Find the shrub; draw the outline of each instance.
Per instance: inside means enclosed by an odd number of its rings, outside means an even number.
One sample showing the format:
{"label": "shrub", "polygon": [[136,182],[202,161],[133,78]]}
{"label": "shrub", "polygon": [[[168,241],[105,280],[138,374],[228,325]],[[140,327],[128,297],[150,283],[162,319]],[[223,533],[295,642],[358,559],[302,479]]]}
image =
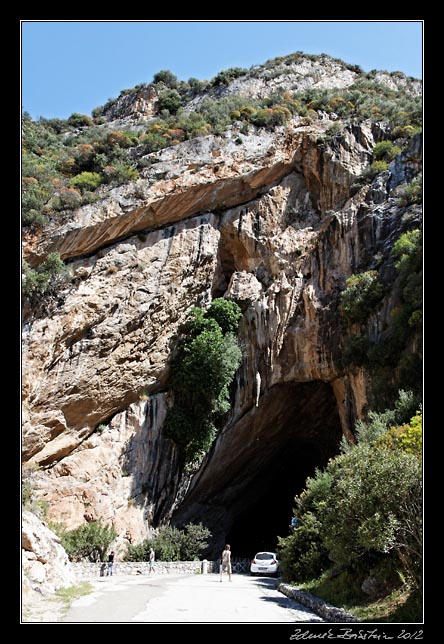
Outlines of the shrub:
{"label": "shrub", "polygon": [[149,131],[142,137],[141,142],[145,147],[147,153],[155,152],[160,150],[164,148],[168,145],[168,141],[162,136],[160,132],[156,131]]}
{"label": "shrub", "polygon": [[106,145],[111,148],[116,147],[126,149],[124,148],[129,148],[136,144],[137,144],[137,139],[134,139],[134,135],[132,133],[128,133],[118,130],[109,133],[106,138]]}
{"label": "shrub", "polygon": [[41,212],[43,207],[50,197],[51,191],[48,185],[44,183],[40,183],[36,180],[32,182],[24,180],[28,177],[24,177],[22,184],[23,185],[22,198],[22,215],[24,224],[29,225],[33,224],[42,225],[45,221]]}
{"label": "shrub", "polygon": [[377,271],[372,270],[359,274],[353,275],[346,280],[346,288],[342,291],[341,296],[340,310],[345,317],[351,322],[356,322],[363,323],[374,310],[381,300],[384,294],[384,290],[378,279]]}
{"label": "shrub", "polygon": [[82,172],[71,179],[70,182],[71,187],[79,189],[83,192],[88,191],[93,191],[101,185],[102,181],[102,177],[99,173],[93,172]]}
{"label": "shrub", "polygon": [[238,305],[231,301],[221,298],[216,298],[211,304],[208,310],[205,314],[205,317],[214,320],[218,323],[224,334],[231,333],[236,333],[242,313]]}
{"label": "shrub", "polygon": [[323,521],[323,542],[329,551],[329,555],[336,564],[354,567],[361,565],[363,556],[372,554],[386,555],[393,552],[398,555],[405,572],[417,583],[420,577],[421,553],[421,522],[422,478],[421,463],[417,457],[400,450],[390,451],[359,446],[336,459],[329,469],[333,471],[333,481]]}
{"label": "shrub", "polygon": [[[420,229],[416,229],[402,234],[393,247],[391,254],[396,260],[395,265],[399,273],[400,284],[402,289],[402,306],[398,314],[401,324],[405,319],[410,327],[420,326],[422,319],[422,235]],[[404,337],[407,330],[404,325],[402,330]],[[394,318],[394,324],[397,322]]]}
{"label": "shrub", "polygon": [[373,178],[379,174],[387,170],[388,168],[388,164],[386,161],[380,160],[379,161],[375,161],[371,164],[370,169],[371,177]]}
{"label": "shrub", "polygon": [[67,120],[67,124],[75,128],[84,127],[93,125],[93,119],[87,115],[77,113],[73,113]]}
{"label": "shrub", "polygon": [[154,73],[153,80],[153,84],[161,83],[170,88],[174,89],[177,85],[177,77],[169,70],[161,70],[155,74]]}
{"label": "shrub", "polygon": [[422,181],[422,173],[421,173],[416,177],[408,184],[399,187],[396,193],[396,197],[398,205],[404,207],[414,204],[422,203],[422,192],[423,188]]}
{"label": "shrub", "polygon": [[208,85],[207,81],[200,81],[200,80],[193,77],[192,77],[188,79],[188,85],[190,89],[190,92],[193,97],[196,96],[204,91]]}
{"label": "shrub", "polygon": [[422,414],[418,411],[415,416],[411,418],[410,423],[398,426],[393,426],[378,439],[375,443],[375,447],[382,449],[400,449],[410,454],[420,457],[422,453]]}
{"label": "shrub", "polygon": [[62,276],[65,272],[65,266],[58,253],[50,253],[45,261],[35,269],[30,268],[26,262],[23,263],[22,276],[22,292],[25,297],[32,300],[46,294],[51,292],[58,282],[58,278]]}
{"label": "shrub", "polygon": [[407,272],[411,263],[421,246],[421,232],[419,229],[415,229],[402,234],[395,243],[390,254],[396,259],[396,268],[401,272]]}
{"label": "shrub", "polygon": [[390,161],[401,152],[401,149],[397,146],[394,145],[392,141],[385,140],[380,142],[376,144],[373,150],[373,155],[375,160],[381,160]]}
{"label": "shrub", "polygon": [[111,543],[118,537],[114,527],[103,525],[100,520],[91,522],[69,531],[64,531],[61,536],[61,542],[71,561],[89,560],[93,562],[104,561],[106,553]]}
{"label": "shrub", "polygon": [[365,575],[377,566],[383,575],[391,576],[392,564],[399,560],[404,576],[415,585],[420,586],[422,547],[422,472],[419,445],[419,413],[410,422],[410,429],[386,434],[393,419],[404,419],[407,412],[412,409],[413,396],[402,393],[395,408],[380,414],[373,414],[369,422],[357,427],[357,445],[343,443],[343,453],[330,461],[324,471],[317,470],[313,478],[307,479],[306,488],[295,500],[299,526],[287,537],[278,540],[284,574],[288,580],[300,581],[317,576],[331,566],[331,562],[340,569]]}
{"label": "shrub", "polygon": [[160,561],[192,561],[198,559],[203,550],[208,547],[208,540],[211,536],[211,532],[200,523],[196,524],[189,523],[182,528],[178,528],[170,526],[164,526],[160,528],[157,535],[152,539],[148,539],[137,545],[129,545],[125,558],[126,561],[149,561],[149,556],[150,548],[154,549],[156,555],[156,559]]}
{"label": "shrub", "polygon": [[76,209],[82,205],[82,198],[79,192],[72,188],[63,188],[55,195],[50,200],[44,210],[50,210],[59,211],[69,209]]}
{"label": "shrub", "polygon": [[138,173],[137,169],[130,165],[120,161],[116,161],[112,166],[107,166],[104,168],[103,175],[107,182],[111,182],[117,185],[120,185],[132,181],[136,180],[138,177]]}
{"label": "shrub", "polygon": [[226,86],[230,84],[233,80],[248,73],[248,70],[243,68],[236,67],[234,68],[230,68],[221,72],[214,77],[209,83],[213,86]]}
{"label": "shrub", "polygon": [[175,115],[182,104],[182,100],[180,95],[177,91],[173,89],[169,89],[164,91],[159,94],[158,102],[158,106],[159,112],[166,110],[171,114]]}

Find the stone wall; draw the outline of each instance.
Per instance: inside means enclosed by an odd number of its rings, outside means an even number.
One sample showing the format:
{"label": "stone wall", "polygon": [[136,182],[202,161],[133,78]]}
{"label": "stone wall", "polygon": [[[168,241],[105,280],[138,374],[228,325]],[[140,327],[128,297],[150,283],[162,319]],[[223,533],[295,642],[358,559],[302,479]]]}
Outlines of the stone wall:
{"label": "stone wall", "polygon": [[320,616],[328,622],[340,623],[359,622],[360,620],[350,614],[346,613],[343,609],[332,606],[320,599],[293,586],[282,583],[278,585],[278,589],[281,593],[305,606]]}
{"label": "stone wall", "polygon": [[[170,562],[160,562],[155,562],[155,574],[170,574],[174,575],[181,574],[198,574],[202,573],[204,561]],[[107,563],[76,562],[71,564],[76,578],[93,578],[107,575]],[[149,574],[149,562],[115,562],[113,570],[113,575],[126,575]],[[217,562],[207,561],[207,568],[208,572],[218,571]]]}
{"label": "stone wall", "polygon": [[[219,573],[219,561],[212,561],[202,560],[204,561],[155,562],[155,571],[159,574],[198,574],[203,572],[205,562],[208,573]],[[76,578],[89,578],[103,576],[107,576],[107,563],[72,562],[71,565]],[[149,562],[116,562],[114,565],[113,574],[118,575],[149,574]],[[249,571],[250,559],[234,559],[232,562],[232,572],[237,574],[248,573]]]}

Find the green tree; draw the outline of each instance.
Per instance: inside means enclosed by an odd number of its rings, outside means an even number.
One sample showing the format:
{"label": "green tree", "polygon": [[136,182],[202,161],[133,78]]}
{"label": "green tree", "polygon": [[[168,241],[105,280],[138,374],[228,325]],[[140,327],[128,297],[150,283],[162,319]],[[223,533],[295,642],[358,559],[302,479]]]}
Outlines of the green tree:
{"label": "green tree", "polygon": [[[184,326],[176,357],[171,368],[171,387],[174,394],[174,406],[169,410],[165,423],[166,435],[181,446],[185,462],[191,462],[202,455],[210,446],[216,434],[216,423],[219,417],[229,409],[229,386],[241,361],[241,353],[234,335],[229,331],[236,329],[241,313],[239,307],[233,302],[219,302],[215,299],[207,312],[196,307],[192,309]],[[222,328],[213,316],[217,317],[223,326]],[[224,335],[223,328],[228,330]]]}
{"label": "green tree", "polygon": [[153,75],[153,84],[162,83],[168,87],[172,89],[176,88],[177,84],[177,77],[169,70],[161,70]]}
{"label": "green tree", "polygon": [[208,310],[205,314],[206,318],[214,319],[218,324],[224,334],[231,333],[233,334],[237,332],[240,319],[242,317],[242,313],[239,307],[235,302],[221,298],[215,298],[212,302]]}
{"label": "green tree", "polygon": [[395,408],[378,414],[372,411],[368,423],[361,422],[356,429],[357,444],[348,444],[343,439],[342,454],[330,460],[324,471],[317,470],[314,477],[307,480],[305,489],[295,500],[299,525],[288,537],[278,540],[284,574],[290,580],[306,580],[317,576],[334,565],[355,574],[367,575],[376,564],[390,578],[393,563],[396,559],[401,565],[404,576],[419,588],[421,581],[422,538],[422,502],[421,427],[420,412],[411,418],[409,426],[391,429],[393,422],[403,422],[412,409],[414,398],[411,393],[401,392]]}
{"label": "green tree", "polygon": [[108,549],[112,542],[117,538],[117,534],[115,530],[112,526],[102,525],[101,520],[90,522],[72,530],[63,532],[61,538],[61,542],[71,561],[89,560],[94,562],[101,561],[105,561],[105,556]]}
{"label": "green tree", "polygon": [[200,523],[198,524],[189,523],[182,528],[178,528],[171,526],[162,526],[154,538],[145,540],[140,544],[134,545],[130,545],[125,556],[125,560],[130,561],[149,561],[150,548],[153,548],[156,554],[156,559],[160,561],[192,561],[198,559],[202,552],[208,545],[208,541],[211,537],[211,532]]}
{"label": "green tree", "polygon": [[76,128],[81,127],[90,126],[94,124],[92,118],[87,115],[77,113],[73,113],[67,120],[68,125]]}

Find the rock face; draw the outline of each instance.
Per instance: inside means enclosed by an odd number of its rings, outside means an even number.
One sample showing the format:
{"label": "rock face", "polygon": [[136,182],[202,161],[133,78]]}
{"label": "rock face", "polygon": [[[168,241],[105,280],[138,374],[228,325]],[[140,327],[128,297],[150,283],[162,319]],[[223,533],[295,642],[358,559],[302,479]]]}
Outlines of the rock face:
{"label": "rock face", "polygon": [[59,588],[72,585],[75,581],[75,576],[67,555],[60,543],[60,539],[50,530],[31,512],[24,510],[22,514],[22,565],[24,577],[24,583],[23,588],[24,592],[30,592],[36,587],[43,592],[51,593]]}
{"label": "rock face", "polygon": [[[202,137],[150,155],[151,165],[137,181],[115,189],[101,200],[75,211],[69,221],[24,242],[26,259],[35,267],[53,250],[69,263],[70,279],[61,290],[58,305],[49,314],[25,316],[23,338],[23,459],[40,467],[31,477],[38,495],[49,502],[49,517],[72,528],[98,518],[115,525],[121,546],[150,536],[152,527],[172,517],[177,524],[202,520],[213,530],[217,548],[229,534],[238,535],[259,511],[257,498],[283,512],[306,477],[336,453],[342,434],[352,439],[352,427],[367,405],[367,376],[365,370],[340,366],[343,335],[338,308],[340,291],[351,274],[374,267],[381,256],[387,256],[400,231],[413,227],[421,217],[418,208],[400,209],[389,191],[414,173],[420,163],[419,138],[376,181],[352,194],[350,188],[372,161],[372,149],[381,136],[381,126],[368,122],[348,127],[336,137],[319,140],[332,122],[320,120],[307,127],[297,117],[284,129],[247,136]],[[169,403],[168,384],[169,362],[177,340],[178,329],[192,305],[206,306],[220,295],[238,301],[243,312],[238,338],[244,355],[232,393],[232,407],[221,432],[198,472],[191,479],[182,475],[178,450],[161,430]],[[387,325],[395,300],[389,297],[372,322],[375,332]],[[354,72],[343,69],[343,82],[349,83]],[[288,489],[281,504],[279,487]]]}

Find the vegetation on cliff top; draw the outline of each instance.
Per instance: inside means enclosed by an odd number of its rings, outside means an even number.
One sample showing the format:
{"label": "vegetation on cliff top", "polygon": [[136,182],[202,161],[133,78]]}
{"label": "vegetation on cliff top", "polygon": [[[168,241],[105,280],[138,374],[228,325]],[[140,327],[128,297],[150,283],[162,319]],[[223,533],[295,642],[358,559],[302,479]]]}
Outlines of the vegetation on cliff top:
{"label": "vegetation on cliff top", "polygon": [[[168,69],[156,73],[151,85],[140,85],[131,90],[124,90],[118,98],[93,111],[93,116],[74,114],[66,120],[41,118],[34,122],[26,112],[23,116],[22,155],[22,220],[25,227],[33,229],[43,226],[51,219],[60,219],[72,210],[97,200],[113,187],[136,179],[142,169],[156,160],[146,155],[186,140],[210,134],[226,136],[229,130],[236,141],[258,128],[272,129],[285,124],[293,117],[299,117],[301,126],[322,117],[338,119],[343,125],[368,119],[388,122],[388,138],[403,139],[411,137],[421,126],[422,111],[421,100],[410,88],[412,81],[408,79],[395,90],[375,79],[376,73],[365,74],[357,67],[326,56],[315,57],[299,53],[274,60],[248,70],[234,68],[221,72],[209,82],[191,78],[187,81],[180,81]],[[258,98],[241,97],[237,92],[224,93],[224,88],[234,80],[262,78],[269,81],[292,72],[292,65],[305,60],[331,61],[356,73],[355,83],[344,89],[298,89],[297,82],[294,89],[271,91],[269,96]],[[119,101],[129,96],[134,97],[151,86],[157,94],[156,114],[151,118],[136,122],[128,121],[128,126],[114,126],[106,120],[119,117]],[[386,141],[378,152],[382,159],[375,158],[376,163],[385,163],[396,148],[388,149]],[[332,120],[333,125],[338,128],[338,120]]]}

